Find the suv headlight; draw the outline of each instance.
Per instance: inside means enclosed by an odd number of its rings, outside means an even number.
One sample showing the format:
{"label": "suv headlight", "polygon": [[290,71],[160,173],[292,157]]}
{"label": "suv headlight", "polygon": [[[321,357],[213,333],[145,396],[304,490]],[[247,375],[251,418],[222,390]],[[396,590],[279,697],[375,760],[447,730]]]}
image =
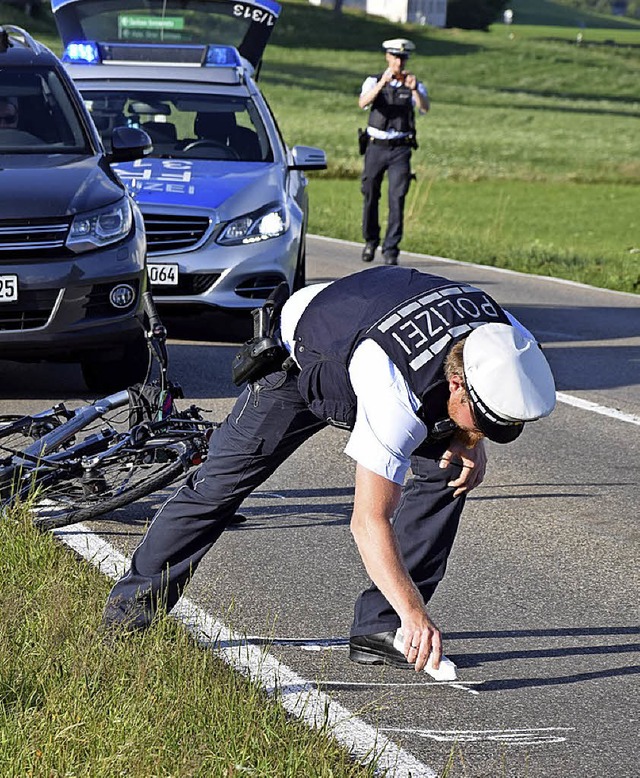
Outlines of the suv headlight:
{"label": "suv headlight", "polygon": [[87,213],[78,214],[74,217],[66,243],[67,247],[76,253],[80,253],[102,247],[119,241],[126,237],[132,228],[132,210],[129,200],[126,196],[116,203]]}
{"label": "suv headlight", "polygon": [[255,243],[282,235],[288,228],[287,215],[284,206],[277,204],[272,204],[261,210],[244,216],[229,222],[223,229],[218,237],[217,242],[223,245],[235,245]]}

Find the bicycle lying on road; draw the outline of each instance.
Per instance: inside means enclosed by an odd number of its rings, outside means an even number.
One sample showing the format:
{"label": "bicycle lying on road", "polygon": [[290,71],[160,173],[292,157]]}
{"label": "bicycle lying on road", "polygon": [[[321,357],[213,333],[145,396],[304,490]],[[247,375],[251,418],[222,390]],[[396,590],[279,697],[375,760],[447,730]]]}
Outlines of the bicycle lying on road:
{"label": "bicycle lying on road", "polygon": [[146,496],[174,482],[206,457],[209,437],[218,424],[202,417],[202,409],[194,405],[179,412],[174,402],[183,398],[182,388],[168,378],[167,333],[159,318],[149,292],[144,295],[145,317],[148,323],[145,332],[149,349],[159,367],[159,378],[151,383],[149,374],[144,384],[118,392],[71,411],[62,402],[43,412],[24,416],[0,416],[0,508],[4,509],[20,502],[28,502],[35,525],[44,530],[94,518]]}

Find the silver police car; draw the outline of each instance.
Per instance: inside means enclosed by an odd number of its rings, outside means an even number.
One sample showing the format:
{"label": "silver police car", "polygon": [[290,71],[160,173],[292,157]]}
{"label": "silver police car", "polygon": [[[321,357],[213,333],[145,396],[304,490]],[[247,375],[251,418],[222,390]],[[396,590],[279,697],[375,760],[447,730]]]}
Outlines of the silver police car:
{"label": "silver police car", "polygon": [[255,81],[255,72],[281,7],[270,0],[235,3],[218,0],[150,0],[133,12],[131,0],[52,0],[56,21],[66,49],[63,59],[106,143],[114,128],[122,125],[144,129],[153,141],[153,152],[143,159],[115,166],[142,210],[147,238],[149,275],[155,300],[177,313],[181,307],[194,312],[196,305],[239,312],[254,309],[284,279],[293,290],[305,285],[305,236],[308,214],[307,178],[303,172],[327,167],[323,150],[302,146],[288,147]]}

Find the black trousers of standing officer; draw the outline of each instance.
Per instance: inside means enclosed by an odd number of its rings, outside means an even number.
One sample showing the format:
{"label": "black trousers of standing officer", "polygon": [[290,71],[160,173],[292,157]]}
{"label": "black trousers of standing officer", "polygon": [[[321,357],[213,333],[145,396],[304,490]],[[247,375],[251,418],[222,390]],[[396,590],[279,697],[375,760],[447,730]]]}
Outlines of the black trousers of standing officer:
{"label": "black trousers of standing officer", "polygon": [[405,143],[398,145],[390,145],[370,139],[365,154],[363,173],[361,181],[361,190],[364,198],[363,209],[362,231],[365,242],[373,242],[378,245],[380,241],[381,231],[379,217],[379,203],[383,178],[386,172],[388,179],[388,217],[387,228],[382,247],[383,254],[396,258],[399,252],[399,244],[403,235],[404,206],[411,179],[411,147]]}
{"label": "black trousers of standing officer", "polygon": [[[130,569],[111,591],[104,613],[105,624],[119,624],[128,629],[141,629],[148,626],[159,608],[170,610],[176,603],[199,563],[228,525],[243,500],[262,483],[304,442],[326,425],[309,411],[298,390],[296,376],[278,371],[244,390],[224,423],[213,434],[207,459],[161,507],[133,555]],[[437,461],[447,444],[441,441],[437,447],[425,448],[413,460],[414,479],[406,486],[394,522],[400,548],[410,572],[426,601],[430,598],[443,575],[456,532],[464,500],[452,497],[453,490],[445,484],[459,473],[459,467],[440,469]],[[400,625],[398,617],[374,585],[357,600],[351,634],[355,636],[394,629]]]}

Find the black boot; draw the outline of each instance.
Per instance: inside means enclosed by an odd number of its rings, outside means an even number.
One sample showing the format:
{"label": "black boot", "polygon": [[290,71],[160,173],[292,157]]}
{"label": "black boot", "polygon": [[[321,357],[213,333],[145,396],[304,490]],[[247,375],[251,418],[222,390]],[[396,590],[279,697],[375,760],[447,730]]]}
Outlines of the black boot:
{"label": "black boot", "polygon": [[376,251],[378,244],[374,241],[366,241],[362,254],[362,262],[372,262],[375,256]]}

